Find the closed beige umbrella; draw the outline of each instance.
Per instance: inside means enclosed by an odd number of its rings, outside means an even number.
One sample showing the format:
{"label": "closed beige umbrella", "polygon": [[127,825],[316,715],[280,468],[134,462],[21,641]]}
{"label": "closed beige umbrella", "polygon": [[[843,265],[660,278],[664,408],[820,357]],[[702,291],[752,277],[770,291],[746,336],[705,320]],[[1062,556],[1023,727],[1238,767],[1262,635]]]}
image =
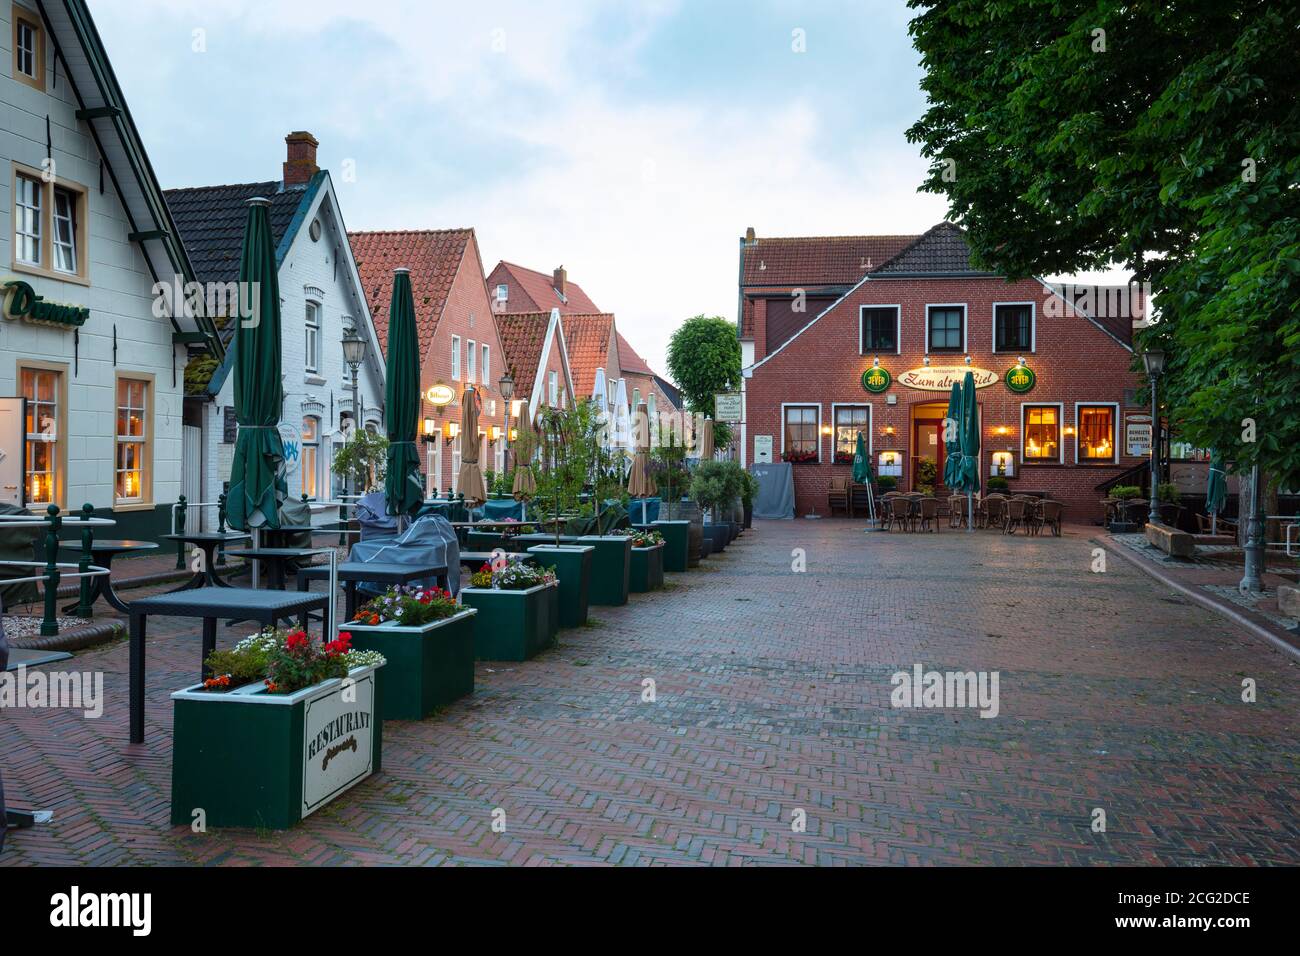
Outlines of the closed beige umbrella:
{"label": "closed beige umbrella", "polygon": [[536,495],[536,481],[532,466],[532,462],[537,446],[537,436],[532,424],[521,415],[513,449],[515,461],[515,473],[512,486],[512,496],[518,501],[529,501]]}
{"label": "closed beige umbrella", "polygon": [[461,445],[461,464],[458,476],[458,488],[467,503],[472,506],[486,501],[487,496],[484,478],[478,462],[480,445],[478,431],[479,409],[479,401],[477,393],[472,387],[467,387],[462,400],[462,414],[460,435]]}
{"label": "closed beige umbrella", "polygon": [[657,491],[657,487],[650,474],[649,463],[649,444],[648,411],[646,403],[641,403],[637,406],[636,437],[636,448],[628,480],[628,494],[635,498],[643,498],[653,496]]}
{"label": "closed beige umbrella", "polygon": [[711,419],[706,418],[702,424],[699,440],[699,460],[704,461],[710,460],[714,457],[715,451],[714,442],[713,423]]}

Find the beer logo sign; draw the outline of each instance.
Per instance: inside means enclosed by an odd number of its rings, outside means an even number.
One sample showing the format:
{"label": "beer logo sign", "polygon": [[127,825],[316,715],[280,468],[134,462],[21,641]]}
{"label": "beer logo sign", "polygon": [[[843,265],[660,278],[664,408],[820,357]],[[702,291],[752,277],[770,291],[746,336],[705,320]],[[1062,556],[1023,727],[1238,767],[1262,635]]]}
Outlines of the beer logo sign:
{"label": "beer logo sign", "polygon": [[440,407],[450,404],[455,399],[455,392],[450,386],[443,384],[437,384],[432,386],[426,391],[425,398],[430,404]]}
{"label": "beer logo sign", "polygon": [[876,366],[867,369],[863,374],[861,380],[862,386],[866,391],[876,394],[886,391],[892,385],[892,375],[885,369]]}
{"label": "beer logo sign", "polygon": [[1007,370],[1004,381],[1010,391],[1017,394],[1023,394],[1029,392],[1036,383],[1036,376],[1033,370],[1023,365],[1016,365]]}

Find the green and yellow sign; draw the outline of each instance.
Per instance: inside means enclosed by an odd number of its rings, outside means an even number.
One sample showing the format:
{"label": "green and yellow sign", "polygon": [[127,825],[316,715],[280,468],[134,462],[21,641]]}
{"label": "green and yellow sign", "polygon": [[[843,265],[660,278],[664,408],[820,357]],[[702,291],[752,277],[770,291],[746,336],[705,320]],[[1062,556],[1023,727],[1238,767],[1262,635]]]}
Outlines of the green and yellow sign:
{"label": "green and yellow sign", "polygon": [[1036,385],[1036,376],[1032,369],[1019,364],[1008,369],[1004,379],[1005,383],[1010,391],[1017,394],[1023,394],[1028,392]]}
{"label": "green and yellow sign", "polygon": [[863,372],[861,383],[865,390],[874,394],[878,394],[887,391],[892,383],[892,376],[887,370],[874,365]]}
{"label": "green and yellow sign", "polygon": [[3,310],[5,317],[14,320],[20,319],[30,323],[66,329],[80,328],[89,319],[90,311],[88,307],[50,303],[45,300],[26,282],[19,280],[11,280],[4,283],[4,303]]}

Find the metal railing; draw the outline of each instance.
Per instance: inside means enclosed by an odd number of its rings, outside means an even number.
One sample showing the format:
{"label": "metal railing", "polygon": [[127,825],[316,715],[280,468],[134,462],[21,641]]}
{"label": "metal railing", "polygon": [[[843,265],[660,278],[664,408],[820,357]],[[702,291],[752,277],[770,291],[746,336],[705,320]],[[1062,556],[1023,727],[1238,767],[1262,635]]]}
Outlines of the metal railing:
{"label": "metal railing", "polygon": [[[0,560],[0,566],[40,568],[44,571],[40,575],[0,580],[0,586],[39,582],[43,584],[44,611],[39,634],[46,637],[58,635],[57,592],[62,579],[81,580],[81,599],[75,613],[80,617],[90,617],[89,607],[91,579],[109,574],[109,569],[92,565],[90,546],[93,536],[92,528],[115,526],[115,520],[93,517],[93,505],[84,504],[81,514],[64,518],[56,505],[49,505],[44,517],[37,515],[0,515],[0,525],[42,527],[48,528],[44,541],[45,561]],[[65,523],[83,528],[83,546],[81,558],[77,563],[59,562],[59,534]],[[62,569],[77,569],[68,573]]]}

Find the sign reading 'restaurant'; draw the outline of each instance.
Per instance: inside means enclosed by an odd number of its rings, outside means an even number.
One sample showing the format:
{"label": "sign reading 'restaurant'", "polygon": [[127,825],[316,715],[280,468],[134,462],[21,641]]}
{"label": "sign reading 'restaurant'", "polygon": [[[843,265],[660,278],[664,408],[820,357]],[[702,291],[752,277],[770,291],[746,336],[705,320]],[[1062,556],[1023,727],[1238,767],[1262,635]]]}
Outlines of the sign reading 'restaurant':
{"label": "sign reading 'restaurant'", "polygon": [[372,673],[343,685],[332,693],[308,702],[304,716],[302,817],[309,815],[336,795],[370,775],[373,768],[374,675]]}
{"label": "sign reading 'restaurant'", "polygon": [[972,373],[976,389],[984,388],[994,384],[1000,379],[997,373],[983,368],[960,365],[953,366],[933,366],[910,369],[900,374],[897,380],[898,385],[919,390],[950,392],[953,384],[962,382],[967,371]]}

